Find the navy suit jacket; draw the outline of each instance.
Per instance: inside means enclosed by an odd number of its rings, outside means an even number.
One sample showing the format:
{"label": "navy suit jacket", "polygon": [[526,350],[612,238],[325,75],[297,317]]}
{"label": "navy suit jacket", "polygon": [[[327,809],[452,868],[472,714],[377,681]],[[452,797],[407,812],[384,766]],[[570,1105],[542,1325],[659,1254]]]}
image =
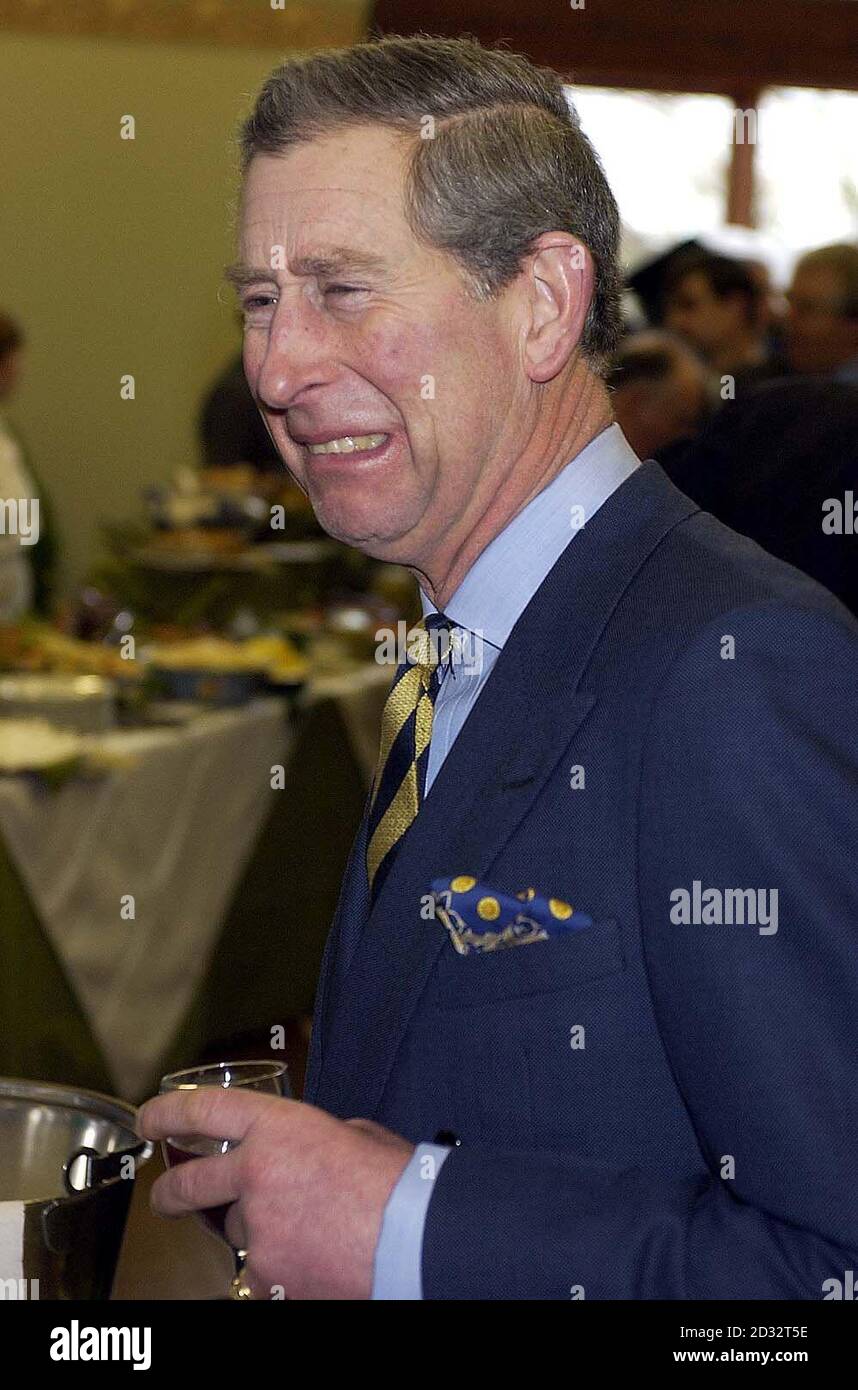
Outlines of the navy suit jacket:
{"label": "navy suit jacket", "polygon": [[[405,839],[371,914],[367,914],[364,823],[357,835],[322,968],[305,1098],[341,1117],[367,1116],[417,1142],[449,1128],[462,1138],[436,1179],[423,1239],[422,1270],[426,1298],[822,1299],[824,1282],[858,1269],[858,719],[858,625],[830,594],[701,511],[649,462],[618,489],[566,549],[523,612]],[[570,902],[595,919],[592,928],[491,954],[457,955],[440,923],[420,914],[432,878],[469,873],[511,893],[529,887]],[[778,890],[778,932],[762,935],[756,925],[674,924],[671,893],[713,888]]]}

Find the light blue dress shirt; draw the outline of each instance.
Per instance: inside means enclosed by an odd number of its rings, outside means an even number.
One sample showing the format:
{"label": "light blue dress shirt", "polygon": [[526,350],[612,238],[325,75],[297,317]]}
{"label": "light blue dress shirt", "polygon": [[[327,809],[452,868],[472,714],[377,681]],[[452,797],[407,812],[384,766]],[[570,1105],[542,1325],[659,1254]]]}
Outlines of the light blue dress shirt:
{"label": "light blue dress shirt", "polygon": [[[519,617],[574,536],[640,464],[617,424],[611,425],[590,442],[482,551],[443,610],[459,631],[435,701],[425,791],[429,790]],[[424,1228],[434,1182],[450,1149],[424,1142],[417,1147],[387,1203],[375,1256],[373,1300],[418,1300],[422,1298],[422,1245]],[[437,609],[421,589],[423,616]]]}

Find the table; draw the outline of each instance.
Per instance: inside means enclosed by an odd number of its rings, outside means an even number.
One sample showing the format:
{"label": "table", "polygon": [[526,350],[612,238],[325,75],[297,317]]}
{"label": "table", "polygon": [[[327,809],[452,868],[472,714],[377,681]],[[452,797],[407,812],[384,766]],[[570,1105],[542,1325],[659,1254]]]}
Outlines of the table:
{"label": "table", "polygon": [[289,735],[281,702],[269,699],[241,709],[206,713],[186,727],[112,732],[97,738],[101,749],[120,754],[126,765],[102,776],[72,779],[52,793],[25,777],[4,778],[0,784],[0,833],[17,867],[37,915],[104,1056],[119,1094],[136,1095],[148,1080],[190,1004],[204,974],[225,911],[273,796],[270,767],[285,758]]}
{"label": "table", "polygon": [[[137,1101],[151,1091],[162,1071],[193,1063],[213,1046],[265,1031],[311,1011],[322,950],[374,764],[381,710],[392,673],[374,664],[347,676],[317,681],[290,715],[281,700],[258,700],[240,709],[206,712],[184,728],[117,731],[99,737],[100,747],[120,756],[122,765],[96,778],[73,779],[52,793],[26,777],[0,777],[0,889],[6,906],[0,933],[0,1004],[11,1025],[0,1034],[0,1072],[87,1085]],[[282,789],[271,788],[274,765],[285,767]]]}

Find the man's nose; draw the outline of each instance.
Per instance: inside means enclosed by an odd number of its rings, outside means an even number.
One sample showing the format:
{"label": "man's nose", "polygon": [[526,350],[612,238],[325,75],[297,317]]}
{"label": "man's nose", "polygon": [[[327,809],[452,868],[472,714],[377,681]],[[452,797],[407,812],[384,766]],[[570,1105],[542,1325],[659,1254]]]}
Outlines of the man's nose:
{"label": "man's nose", "polygon": [[329,332],[311,306],[283,305],[271,327],[256,384],[256,393],[261,402],[273,409],[285,409],[310,387],[329,383],[334,373],[334,360]]}

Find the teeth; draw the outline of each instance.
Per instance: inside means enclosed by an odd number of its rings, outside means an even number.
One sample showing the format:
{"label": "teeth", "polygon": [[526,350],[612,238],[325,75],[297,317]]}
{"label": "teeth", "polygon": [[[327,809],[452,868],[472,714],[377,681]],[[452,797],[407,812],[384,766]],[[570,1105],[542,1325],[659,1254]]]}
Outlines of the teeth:
{"label": "teeth", "polygon": [[356,450],[364,450],[378,447],[388,435],[382,433],[362,436],[347,436],[332,440],[325,443],[308,445],[309,452],[314,455],[350,453]]}

